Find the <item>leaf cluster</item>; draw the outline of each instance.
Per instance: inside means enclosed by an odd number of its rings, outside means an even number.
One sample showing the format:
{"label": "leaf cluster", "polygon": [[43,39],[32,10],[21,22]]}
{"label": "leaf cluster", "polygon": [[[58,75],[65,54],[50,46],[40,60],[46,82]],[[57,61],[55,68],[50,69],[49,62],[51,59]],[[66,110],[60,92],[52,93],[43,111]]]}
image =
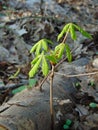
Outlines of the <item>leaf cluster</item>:
{"label": "leaf cluster", "polygon": [[69,23],[66,25],[65,26],[62,30],[60,34],[59,34],[57,39],[58,41],[62,38],[64,34],[69,32],[71,36],[72,40],[76,40],[77,38],[76,32],[77,30],[84,36],[88,38],[92,38],[92,36],[87,32],[77,25],[73,23]]}
{"label": "leaf cluster", "polygon": [[[35,57],[31,62],[31,69],[29,73],[29,77],[33,77],[37,72],[40,67],[41,67],[42,72],[45,77],[49,72],[49,66],[52,64],[54,65],[55,64],[61,59],[64,54],[65,54],[69,62],[73,61],[72,60],[72,56],[70,48],[68,44],[64,41],[57,45],[54,50],[50,50],[48,44],[52,44],[54,43],[50,40],[46,39],[42,39],[39,41],[31,48],[30,53],[35,53]],[[58,41],[65,35],[66,38],[69,33],[71,36],[72,40],[76,40],[77,38],[76,31],[78,31],[84,36],[88,38],[92,38],[92,36],[87,32],[77,25],[72,23],[67,23],[69,24],[66,24],[59,35],[58,34],[57,41]],[[50,62],[50,65],[49,64]]]}

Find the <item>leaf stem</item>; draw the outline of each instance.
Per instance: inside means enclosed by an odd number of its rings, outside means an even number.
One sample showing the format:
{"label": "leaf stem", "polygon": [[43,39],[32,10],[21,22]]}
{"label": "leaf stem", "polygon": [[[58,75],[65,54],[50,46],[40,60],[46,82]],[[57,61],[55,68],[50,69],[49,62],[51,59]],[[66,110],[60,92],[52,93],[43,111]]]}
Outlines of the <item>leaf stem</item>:
{"label": "leaf stem", "polygon": [[68,78],[75,77],[88,76],[98,74],[98,72],[85,73],[77,74],[71,75],[61,74],[63,73],[54,72],[54,74],[60,75],[65,77]]}
{"label": "leaf stem", "polygon": [[50,108],[51,122],[51,130],[54,130],[54,120],[53,107],[53,84],[54,72],[54,68],[55,68],[53,64],[52,66],[52,71],[50,75]]}
{"label": "leaf stem", "polygon": [[[42,90],[42,86],[43,84],[47,79],[50,75],[52,71],[50,71],[47,76],[44,77],[44,78],[38,86],[38,89],[39,87],[41,92]],[[54,70],[58,68],[67,58],[68,57],[64,57],[63,59],[59,61],[60,62],[56,64],[54,68]],[[71,52],[72,53],[78,48],[74,48]]]}
{"label": "leaf stem", "polygon": [[69,27],[67,32],[66,33],[66,34],[62,42],[63,43],[65,43],[66,40],[69,32],[70,31],[70,27]]}

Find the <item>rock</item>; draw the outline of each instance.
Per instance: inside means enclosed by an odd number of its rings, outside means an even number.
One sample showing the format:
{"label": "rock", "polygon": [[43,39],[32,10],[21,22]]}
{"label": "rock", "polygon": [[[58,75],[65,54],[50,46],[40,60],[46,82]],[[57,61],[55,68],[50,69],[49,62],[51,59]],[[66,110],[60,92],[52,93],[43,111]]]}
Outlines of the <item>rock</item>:
{"label": "rock", "polygon": [[95,58],[92,63],[93,67],[98,68],[98,58]]}
{"label": "rock", "polygon": [[3,47],[1,45],[0,47],[0,61],[7,61],[7,60],[9,56],[9,51]]}

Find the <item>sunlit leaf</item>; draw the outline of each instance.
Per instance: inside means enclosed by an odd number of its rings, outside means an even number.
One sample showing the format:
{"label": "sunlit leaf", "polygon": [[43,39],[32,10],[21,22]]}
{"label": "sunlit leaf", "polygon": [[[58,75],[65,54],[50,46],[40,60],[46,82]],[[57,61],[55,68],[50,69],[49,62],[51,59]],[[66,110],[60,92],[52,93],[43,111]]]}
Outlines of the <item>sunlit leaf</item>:
{"label": "sunlit leaf", "polygon": [[58,41],[62,38],[64,34],[64,30],[58,35],[57,40]]}
{"label": "sunlit leaf", "polygon": [[47,42],[44,40],[42,42],[42,49],[46,51],[48,50]]}
{"label": "sunlit leaf", "polygon": [[64,29],[64,32],[67,32],[69,29],[71,23],[69,23],[65,25],[63,29]]}
{"label": "sunlit leaf", "polygon": [[69,62],[73,61],[72,60],[72,56],[70,48],[68,44],[65,44],[66,54],[66,56]]}
{"label": "sunlit leaf", "polygon": [[14,79],[18,76],[20,72],[20,68],[17,68],[19,69],[15,72],[16,73],[12,75],[8,78],[10,79]]}
{"label": "sunlit leaf", "polygon": [[88,38],[92,39],[92,36],[87,32],[80,27],[74,24],[74,28],[75,26],[79,32],[84,36]]}
{"label": "sunlit leaf", "polygon": [[41,41],[37,46],[35,54],[36,54],[37,57],[40,53],[41,47],[42,46]]}
{"label": "sunlit leaf", "polygon": [[37,56],[31,61],[31,65],[35,64],[38,60],[40,56],[39,54],[38,56]]}
{"label": "sunlit leaf", "polygon": [[72,23],[70,26],[70,31],[71,37],[74,41],[75,40],[77,39],[76,35],[75,28]]}
{"label": "sunlit leaf", "polygon": [[44,40],[48,43],[53,44],[53,42],[51,40],[47,39],[42,39]]}
{"label": "sunlit leaf", "polygon": [[44,76],[46,76],[47,75],[49,71],[49,67],[45,57],[43,54],[42,63],[42,71]]}
{"label": "sunlit leaf", "polygon": [[58,41],[62,38],[65,33],[69,30],[70,23],[66,25],[65,25],[60,34],[58,35],[57,40]]}
{"label": "sunlit leaf", "polygon": [[37,43],[31,48],[30,53],[31,53],[35,51],[38,44]]}
{"label": "sunlit leaf", "polygon": [[36,73],[38,70],[40,63],[42,59],[42,58],[41,56],[37,62],[36,62],[32,68],[29,73],[29,77],[33,77]]}
{"label": "sunlit leaf", "polygon": [[35,52],[36,56],[40,54],[42,50],[43,51],[44,49],[44,51],[48,51],[48,44],[47,46],[48,43],[52,44],[53,42],[50,40],[46,39],[42,39],[39,41],[31,48],[30,53]]}
{"label": "sunlit leaf", "polygon": [[47,55],[46,57],[50,62],[57,63],[57,58],[56,60],[55,56],[51,55]]}
{"label": "sunlit leaf", "polygon": [[65,44],[63,42],[62,45],[58,53],[58,59],[60,59],[63,55],[65,48]]}
{"label": "sunlit leaf", "polygon": [[65,48],[65,44],[64,43],[60,43],[57,47],[56,45],[55,52],[55,54],[58,59],[60,59],[62,56],[64,52]]}

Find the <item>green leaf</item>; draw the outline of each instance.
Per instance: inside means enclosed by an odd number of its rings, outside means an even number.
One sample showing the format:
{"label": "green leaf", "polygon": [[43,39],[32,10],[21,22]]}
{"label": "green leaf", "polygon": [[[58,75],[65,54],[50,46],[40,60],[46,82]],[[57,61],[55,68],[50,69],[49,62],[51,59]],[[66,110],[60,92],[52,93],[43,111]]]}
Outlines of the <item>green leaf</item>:
{"label": "green leaf", "polygon": [[58,35],[57,40],[58,41],[62,38],[64,34],[64,30],[62,30],[62,32]]}
{"label": "green leaf", "polygon": [[12,75],[8,78],[10,79],[14,79],[18,76],[20,72],[20,68],[17,68],[19,69],[15,72],[16,73]]}
{"label": "green leaf", "polygon": [[60,34],[58,35],[57,40],[58,41],[63,37],[64,33],[66,33],[69,29],[70,23],[66,25],[65,25]]}
{"label": "green leaf", "polygon": [[42,43],[42,47],[46,52],[48,50],[47,41],[43,40]]}
{"label": "green leaf", "polygon": [[70,48],[68,44],[65,44],[66,54],[66,56],[69,62],[73,61],[72,60],[72,56]]}
{"label": "green leaf", "polygon": [[49,50],[48,49],[47,43],[52,43],[50,44],[54,43],[50,40],[46,39],[42,39],[39,41],[31,48],[30,53],[34,52],[35,51],[36,56],[40,54],[42,50],[43,51],[44,50],[45,51]]}
{"label": "green leaf", "polygon": [[29,73],[29,77],[33,77],[36,73],[38,70],[41,60],[42,60],[42,55],[34,65],[30,71]]}
{"label": "green leaf", "polygon": [[59,51],[58,55],[58,59],[60,59],[63,55],[65,48],[65,44],[63,42],[62,45]]}
{"label": "green leaf", "polygon": [[55,56],[51,55],[46,55],[46,57],[50,62],[57,63],[57,58],[56,60]]}
{"label": "green leaf", "polygon": [[88,38],[92,39],[92,36],[87,32],[80,27],[74,24],[74,27],[76,27],[82,35]]}
{"label": "green leaf", "polygon": [[59,60],[61,58],[64,52],[65,48],[65,44],[64,43],[60,43],[59,45],[55,47],[55,55]]}
{"label": "green leaf", "polygon": [[35,53],[37,57],[40,53],[41,47],[42,45],[40,41],[38,45],[37,44],[36,52]]}
{"label": "green leaf", "polygon": [[70,26],[70,31],[71,37],[74,41],[75,40],[77,39],[75,29],[72,23]]}
{"label": "green leaf", "polygon": [[35,79],[29,79],[29,88],[33,87],[36,83],[38,81]]}
{"label": "green leaf", "polygon": [[37,43],[31,48],[30,53],[34,52],[36,49],[38,44]]}
{"label": "green leaf", "polygon": [[42,71],[44,76],[46,76],[49,72],[49,68],[48,64],[44,55],[43,54],[42,63]]}
{"label": "green leaf", "polygon": [[38,56],[37,56],[31,61],[31,65],[34,65],[38,60],[40,56],[39,54]]}
{"label": "green leaf", "polygon": [[92,102],[88,105],[92,108],[94,108],[98,107],[98,104],[97,104],[93,102]]}
{"label": "green leaf", "polygon": [[47,39],[42,39],[48,43],[53,44],[53,42],[51,40]]}
{"label": "green leaf", "polygon": [[28,88],[26,87],[28,86],[23,85],[25,86],[22,86],[16,89],[12,90],[12,94],[16,94]]}
{"label": "green leaf", "polygon": [[61,42],[60,44],[58,44],[55,48],[55,52],[59,50],[61,48],[62,44]]}

